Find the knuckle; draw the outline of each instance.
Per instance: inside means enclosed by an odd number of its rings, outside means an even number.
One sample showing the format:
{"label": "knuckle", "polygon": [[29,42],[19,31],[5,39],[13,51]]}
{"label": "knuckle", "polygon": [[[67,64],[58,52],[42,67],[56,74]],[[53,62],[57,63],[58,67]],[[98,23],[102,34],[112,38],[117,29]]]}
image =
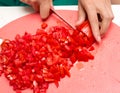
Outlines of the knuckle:
{"label": "knuckle", "polygon": [[114,17],[114,15],[112,14],[107,15],[109,14],[105,15],[104,18],[108,20],[112,20]]}
{"label": "knuckle", "polygon": [[31,0],[32,4],[33,3],[37,2],[37,0]]}
{"label": "knuckle", "polygon": [[114,15],[112,13],[111,15],[111,19],[114,19]]}

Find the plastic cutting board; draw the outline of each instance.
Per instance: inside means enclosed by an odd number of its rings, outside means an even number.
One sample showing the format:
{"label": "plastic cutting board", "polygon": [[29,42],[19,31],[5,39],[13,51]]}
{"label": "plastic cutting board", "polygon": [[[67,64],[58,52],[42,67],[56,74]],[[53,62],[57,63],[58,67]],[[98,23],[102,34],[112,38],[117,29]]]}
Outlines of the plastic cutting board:
{"label": "plastic cutting board", "polygon": [[[50,85],[48,90],[47,93],[120,93],[120,27],[113,23],[112,22],[105,36],[102,40],[102,41],[99,45],[95,44],[95,51],[93,51],[95,58],[95,59],[85,63],[83,61],[82,64],[82,68],[80,69],[75,65],[71,70],[71,77],[69,78],[67,77],[61,80],[58,88],[53,84]],[[36,29],[40,28],[40,26],[42,22],[40,17],[39,14],[35,13],[24,16],[18,19],[11,22],[0,29],[0,37],[4,39],[9,38],[7,39],[12,39],[14,38],[16,34],[21,34],[22,36],[25,31],[29,32],[33,34],[35,33]],[[59,10],[60,11],[56,11],[73,25],[76,22],[77,18],[77,11]],[[0,93],[15,93],[9,85],[8,81],[2,76],[1,78],[0,76]],[[62,21],[53,14],[50,16],[46,22],[47,22],[49,26],[58,25],[63,25]],[[25,93],[32,93],[32,91],[28,90],[26,90],[22,92]]]}

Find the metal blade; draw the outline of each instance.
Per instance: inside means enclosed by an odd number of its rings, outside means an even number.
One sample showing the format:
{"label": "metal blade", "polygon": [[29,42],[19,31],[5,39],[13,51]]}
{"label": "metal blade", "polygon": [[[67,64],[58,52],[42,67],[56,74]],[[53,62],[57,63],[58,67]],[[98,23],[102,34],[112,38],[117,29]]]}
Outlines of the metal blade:
{"label": "metal blade", "polygon": [[53,13],[57,16],[63,21],[70,27],[74,30],[76,29],[70,24],[68,24],[70,23],[66,21],[63,17],[58,14],[55,10],[51,9],[52,13]]}

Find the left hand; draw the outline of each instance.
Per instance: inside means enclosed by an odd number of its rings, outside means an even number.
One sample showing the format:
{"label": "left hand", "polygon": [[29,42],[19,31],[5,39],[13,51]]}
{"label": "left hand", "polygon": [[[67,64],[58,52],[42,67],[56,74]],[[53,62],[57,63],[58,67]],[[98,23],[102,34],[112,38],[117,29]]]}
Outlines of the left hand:
{"label": "left hand", "polygon": [[[111,7],[111,1],[109,0],[77,0],[80,2],[78,2],[79,18],[77,24],[78,25],[80,25],[84,20],[85,22],[86,17],[87,17],[90,23],[93,34],[94,38],[95,36],[96,41],[100,42],[101,40],[101,36],[103,36],[107,30],[113,18],[113,15]],[[101,21],[99,21],[98,16],[99,13],[101,19],[103,20]]]}

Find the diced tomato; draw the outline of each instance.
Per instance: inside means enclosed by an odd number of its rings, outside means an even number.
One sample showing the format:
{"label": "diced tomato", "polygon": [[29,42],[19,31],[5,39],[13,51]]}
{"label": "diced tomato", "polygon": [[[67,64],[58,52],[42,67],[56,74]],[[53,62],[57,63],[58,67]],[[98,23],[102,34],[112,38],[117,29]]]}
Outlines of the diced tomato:
{"label": "diced tomato", "polygon": [[17,93],[19,93],[23,90],[28,89],[33,89],[33,93],[46,93],[46,89],[47,90],[50,83],[54,83],[58,88],[59,84],[59,81],[66,76],[70,77],[71,76],[70,71],[71,68],[76,61],[80,62],[83,61],[87,61],[94,59],[94,56],[89,52],[93,49],[92,44],[94,43],[94,39],[91,32],[88,21],[85,21],[82,25],[78,26],[77,29],[71,32],[71,29],[67,28],[63,26],[55,26],[51,27],[48,31],[44,31],[48,25],[46,23],[42,23],[41,28],[42,29],[37,29],[36,34],[32,35],[32,34],[25,32],[24,36],[16,35],[16,36],[14,40],[3,40],[5,41],[1,44],[0,59],[0,70],[0,76],[3,72],[5,76],[8,80],[9,80],[10,84]]}
{"label": "diced tomato", "polygon": [[94,56],[85,48],[78,47],[76,50],[76,53],[75,54],[78,60],[80,61],[84,61],[88,62],[89,59],[94,59]]}

